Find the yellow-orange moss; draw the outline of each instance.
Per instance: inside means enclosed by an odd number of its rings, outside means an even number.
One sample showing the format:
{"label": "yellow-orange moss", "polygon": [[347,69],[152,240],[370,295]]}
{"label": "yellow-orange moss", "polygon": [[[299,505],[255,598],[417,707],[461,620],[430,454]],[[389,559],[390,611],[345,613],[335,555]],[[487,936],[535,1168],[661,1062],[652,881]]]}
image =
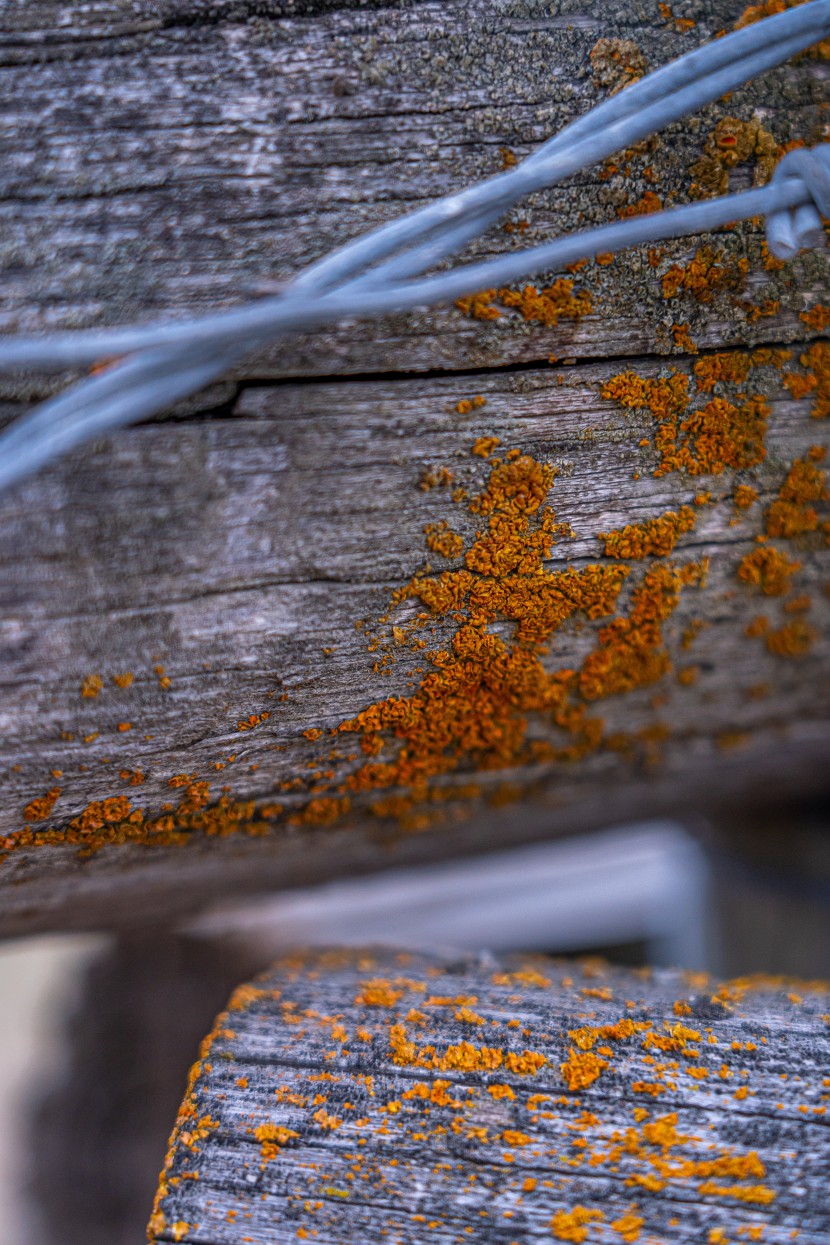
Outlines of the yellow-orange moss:
{"label": "yellow-orange moss", "polygon": [[682,506],[678,512],[670,511],[655,519],[646,520],[638,524],[631,524],[609,533],[599,533],[598,538],[603,541],[606,556],[636,560],[651,556],[664,557],[671,553],[681,535],[694,529],[696,517],[690,506]]}
{"label": "yellow-orange moss", "polygon": [[802,563],[792,560],[769,545],[762,545],[745,556],[739,565],[737,573],[739,578],[750,585],[758,587],[765,596],[784,596],[789,591],[791,578],[800,568]]}
{"label": "yellow-orange moss", "polygon": [[531,285],[524,286],[520,292],[505,287],[489,289],[468,297],[457,300],[456,305],[467,315],[475,319],[490,320],[501,318],[503,312],[499,307],[517,311],[524,320],[548,326],[554,326],[562,319],[578,320],[593,310],[593,300],[587,291],[575,291],[575,282],[569,278],[557,278],[551,285],[540,290]]}

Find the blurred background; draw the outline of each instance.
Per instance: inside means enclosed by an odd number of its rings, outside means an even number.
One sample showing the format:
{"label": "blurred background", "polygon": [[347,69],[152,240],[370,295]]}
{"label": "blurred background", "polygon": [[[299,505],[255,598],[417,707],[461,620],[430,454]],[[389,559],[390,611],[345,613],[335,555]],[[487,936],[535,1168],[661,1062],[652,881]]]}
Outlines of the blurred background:
{"label": "blurred background", "polygon": [[616,964],[674,966],[729,977],[761,971],[810,978],[830,976],[830,819],[825,807],[788,808],[730,824],[726,835],[706,825],[664,821],[622,826],[585,836],[429,867],[405,869],[213,908],[183,928],[125,930],[119,935],[69,935],[0,942],[0,1245],[127,1245],[142,1241],[167,1141],[199,1043],[234,987],[263,968],[285,947],[314,944],[390,944],[416,948],[460,948],[542,952],[557,956],[603,956]]}

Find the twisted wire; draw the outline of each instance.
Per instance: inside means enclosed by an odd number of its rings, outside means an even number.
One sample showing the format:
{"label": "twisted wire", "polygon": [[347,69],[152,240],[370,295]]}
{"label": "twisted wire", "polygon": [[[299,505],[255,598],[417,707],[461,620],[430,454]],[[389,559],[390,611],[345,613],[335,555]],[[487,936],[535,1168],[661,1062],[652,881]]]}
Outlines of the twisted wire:
{"label": "twisted wire", "polygon": [[353,240],[300,272],[278,295],[218,313],[136,327],[83,330],[7,338],[0,343],[0,369],[84,367],[115,356],[117,362],[84,379],[16,421],[0,437],[0,491],[71,448],[111,430],[158,413],[210,383],[255,350],[292,332],[320,327],[344,319],[423,308],[631,246],[710,231],[741,219],[764,216],[769,249],[777,258],[790,259],[802,248],[824,245],[823,216],[830,216],[830,145],[792,151],[780,161],[770,182],[764,187],[613,222],[492,259],[468,263],[430,274],[431,270],[491,226],[524,196],[551,186],[654,133],[830,35],[830,0],[813,0],[799,7],[773,16],[698,48],[648,75],[576,120],[513,168],[439,200]]}

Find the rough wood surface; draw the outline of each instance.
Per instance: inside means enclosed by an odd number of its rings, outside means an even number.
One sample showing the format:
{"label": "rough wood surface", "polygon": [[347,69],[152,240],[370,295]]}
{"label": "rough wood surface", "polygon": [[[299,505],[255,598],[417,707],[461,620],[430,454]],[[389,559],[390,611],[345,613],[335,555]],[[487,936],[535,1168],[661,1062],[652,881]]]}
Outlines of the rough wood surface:
{"label": "rough wood surface", "polygon": [[[770,544],[799,566],[784,597],[768,597],[739,577],[794,462],[827,445],[827,421],[810,418],[826,390],[782,385],[823,322],[815,307],[827,299],[827,261],[808,254],[781,271],[765,267],[759,228],[675,244],[653,260],[644,249],[567,276],[594,301],[592,313],[548,326],[502,305],[500,319],[471,319],[456,307],[344,328],[274,349],[173,417],[130,430],[61,461],[0,499],[0,837],[0,931],[113,923],[181,912],[229,889],[288,885],[682,808],[706,811],[824,791],[830,750],[827,501],[818,497],[815,528]],[[652,66],[735,23],[741,6],[723,2],[687,6],[697,26],[683,33],[652,4],[451,3],[389,6],[45,3],[10,8],[0,43],[4,160],[0,166],[0,326],[12,330],[118,321],[234,302],[258,279],[283,277],[347,236],[500,167],[503,146],[519,156],[613,87],[589,57],[601,35],[634,40]],[[425,566],[457,570],[474,549],[483,520],[450,497],[455,487],[482,498],[494,466],[469,452],[481,437],[495,437],[530,470],[556,469],[550,503],[570,529],[535,566],[533,585],[546,592],[606,560],[597,534],[674,512],[711,492],[673,556],[634,561],[617,602],[597,602],[527,645],[500,611],[486,626],[512,662],[514,683],[478,718],[490,742],[455,736],[415,783],[354,780],[378,741],[367,731],[327,734],[392,694],[423,702],[430,651],[453,653],[459,617],[437,610],[424,653],[415,649],[417,600],[402,602],[382,630],[391,597]],[[526,232],[497,230],[476,248],[484,255],[625,209],[651,193],[683,200],[719,118],[759,119],[778,145],[820,135],[826,65],[809,56],[764,78],[649,147],[528,203]],[[690,410],[744,393],[769,402],[765,451],[742,456],[738,428],[728,453],[751,465],[661,474],[655,417],[602,394],[616,375],[666,379],[668,362],[689,378]],[[581,671],[614,615],[629,619],[648,575],[709,558],[708,584],[685,588],[626,690],[592,702],[575,692],[556,724],[515,673],[529,652],[537,672]],[[787,343],[790,362],[750,368],[745,382],[698,391],[693,366],[719,367],[714,347],[747,345]],[[716,267],[700,290],[666,298],[665,276],[708,246]],[[55,378],[5,378],[3,421]],[[425,548],[425,525],[446,523],[463,540],[453,561]],[[772,632],[806,640],[799,656],[744,632],[763,613]],[[734,188],[763,173],[761,154],[731,171]],[[529,590],[522,568],[495,576],[497,589]],[[594,747],[577,725],[577,715],[604,720]],[[739,484],[759,493],[748,511],[733,505]],[[393,759],[401,742],[386,730],[382,759]],[[445,469],[454,487],[418,487]],[[480,670],[479,688],[502,679],[493,666]]]}
{"label": "rough wood surface", "polygon": [[480,1240],[506,1245],[529,1241],[702,1243],[756,1240],[824,1245],[830,1238],[827,1107],[830,1100],[828,984],[751,978],[718,984],[699,974],[628,972],[590,963],[496,961],[487,955],[452,958],[368,951],[290,956],[235,994],[204,1044],[174,1130],[150,1227],[150,1240],[207,1243],[388,1240],[399,1245]]}

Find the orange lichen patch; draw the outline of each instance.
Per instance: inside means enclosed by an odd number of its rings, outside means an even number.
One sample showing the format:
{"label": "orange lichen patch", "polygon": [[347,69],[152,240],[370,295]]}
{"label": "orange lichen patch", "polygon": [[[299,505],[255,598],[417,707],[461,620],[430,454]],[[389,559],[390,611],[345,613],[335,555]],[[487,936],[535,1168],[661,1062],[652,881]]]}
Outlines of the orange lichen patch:
{"label": "orange lichen patch", "polygon": [[698,348],[690,335],[690,326],[688,322],[681,324],[672,324],[671,329],[675,344],[680,350],[694,354],[698,354]]}
{"label": "orange lichen patch", "polygon": [[591,64],[594,86],[615,93],[632,82],[636,81],[646,72],[647,66],[646,58],[634,40],[609,37],[602,37],[594,45],[589,54]]}
{"label": "orange lichen patch", "polygon": [[[579,570],[549,571],[544,564],[558,532],[554,514],[543,505],[553,481],[553,470],[523,455],[494,464],[484,490],[469,503],[470,510],[487,522],[465,555],[465,568],[435,576],[417,576],[395,594],[393,605],[416,597],[437,617],[451,617],[458,627],[449,646],[428,656],[431,667],[411,697],[391,697],[369,707],[337,729],[361,734],[364,753],[378,759],[390,735],[400,743],[392,760],[372,759],[346,780],[349,790],[368,790],[386,787],[422,788],[432,778],[468,764],[487,769],[520,763],[535,756],[527,743],[528,714],[544,715],[572,738],[567,756],[595,749],[601,741],[602,724],[588,718],[579,698],[578,675],[572,670],[546,672],[538,650],[563,623],[580,613],[590,619],[610,615],[629,568],[591,565]],[[515,625],[511,643],[487,630],[499,618]],[[635,650],[639,633],[633,626],[630,647]]]}
{"label": "orange lichen patch", "polygon": [[261,1158],[266,1162],[275,1158],[279,1154],[280,1148],[301,1135],[294,1130],[280,1125],[269,1123],[254,1128],[254,1135],[261,1144]]}
{"label": "orange lichen patch", "polygon": [[569,278],[557,278],[551,285],[541,290],[529,284],[518,292],[508,288],[490,289],[469,297],[457,300],[456,305],[467,315],[473,318],[488,320],[501,318],[503,312],[495,303],[500,303],[502,308],[518,311],[523,320],[548,326],[554,326],[562,319],[578,320],[593,310],[593,300],[587,291],[575,291],[575,282]]}
{"label": "orange lichen patch", "polygon": [[764,637],[766,645],[770,652],[778,656],[788,658],[798,658],[807,654],[813,646],[817,638],[817,631],[800,618],[786,623],[776,630],[767,630]]}
{"label": "orange lichen patch", "polygon": [[470,452],[478,457],[487,458],[492,454],[499,444],[499,438],[494,436],[484,436],[477,439]]}
{"label": "orange lichen patch", "polygon": [[[809,391],[814,391],[815,395],[811,415],[815,419],[823,419],[830,418],[830,343],[819,341],[813,343],[800,357],[801,364],[809,370],[803,380]],[[789,386],[794,397],[802,396],[792,388],[792,382]],[[791,378],[785,377],[785,384]]]}
{"label": "orange lichen patch", "polygon": [[479,409],[486,405],[486,399],[481,395],[477,395],[471,399],[462,399],[456,405],[455,409],[458,414],[469,414],[475,409]]}
{"label": "orange lichen patch", "polygon": [[120,772],[120,777],[122,781],[131,785],[141,785],[145,780],[145,775],[141,770],[135,769],[122,769]]}
{"label": "orange lichen patch", "polygon": [[739,578],[750,585],[758,587],[765,596],[784,596],[789,591],[791,578],[801,567],[801,563],[792,560],[769,545],[763,545],[744,556],[736,572]]}
{"label": "orange lichen patch", "polygon": [[614,399],[627,409],[646,408],[658,422],[653,445],[660,457],[660,462],[653,475],[659,476],[675,471],[684,471],[691,475],[720,474],[727,469],[739,470],[761,463],[767,454],[764,444],[769,408],[765,399],[757,395],[739,398],[735,404],[720,396],[712,398],[701,407],[692,409],[682,418],[689,405],[688,378],[678,372],[665,379],[648,380],[626,371],[613,377],[602,387],[602,397]]}
{"label": "orange lichen patch", "polygon": [[736,166],[751,160],[755,160],[754,183],[757,187],[766,184],[772,176],[780,151],[772,134],[764,128],[756,117],[746,122],[734,117],[723,117],[708,136],[701,157],[690,167],[698,192],[714,195],[727,194],[729,187],[729,171]]}
{"label": "orange lichen patch", "polygon": [[373,979],[363,983],[359,992],[354,1001],[356,1006],[366,1006],[388,1008],[395,1006],[403,995],[404,990],[394,986],[389,981],[382,979]]}
{"label": "orange lichen patch", "polygon": [[743,257],[736,261],[723,260],[723,251],[715,251],[711,246],[702,246],[686,265],[674,264],[661,276],[663,298],[672,299],[686,293],[702,304],[710,303],[717,293],[724,291],[734,292],[740,289],[749,270],[749,261]]}
{"label": "orange lichen patch", "polygon": [[313,1113],[312,1118],[322,1129],[329,1131],[337,1130],[342,1124],[342,1119],[327,1112],[322,1106],[319,1110]]}
{"label": "orange lichen patch", "polygon": [[617,216],[622,219],[656,213],[661,211],[663,206],[662,201],[655,192],[648,190],[638,200],[617,209]]}
{"label": "orange lichen patch", "polygon": [[768,536],[787,539],[817,530],[819,523],[819,516],[811,503],[829,500],[830,493],[828,489],[826,472],[814,465],[814,457],[809,455],[803,459],[796,459],[779,491],[778,498],[770,506],[766,514],[765,527]]}
{"label": "orange lichen patch", "polygon": [[45,795],[35,798],[25,807],[23,815],[27,822],[44,820],[50,816],[54,806],[61,794],[61,788],[55,787],[48,791]]}
{"label": "orange lichen patch", "polygon": [[576,1205],[569,1211],[564,1210],[556,1213],[550,1221],[550,1228],[553,1236],[562,1241],[571,1242],[579,1245],[587,1239],[590,1223],[603,1221],[605,1217],[601,1211],[588,1209],[580,1205]]}
{"label": "orange lichen patch", "polygon": [[132,671],[128,671],[123,673],[112,676],[112,681],[119,689],[126,689],[130,687],[134,680],[134,675]]}
{"label": "orange lichen patch", "polygon": [[510,1101],[515,1100],[516,1095],[512,1088],[505,1084],[494,1084],[487,1087],[487,1091],[494,1099],[499,1100],[505,1099]]}
{"label": "orange lichen patch", "polygon": [[91,674],[84,677],[81,686],[81,696],[84,698],[96,698],[101,692],[103,685],[103,677],[99,674]]}
{"label": "orange lichen patch", "polygon": [[446,468],[441,468],[437,470],[427,468],[424,472],[419,482],[419,488],[423,491],[427,491],[434,487],[448,486],[453,483],[454,479],[453,472]]}
{"label": "orange lichen patch", "polygon": [[800,313],[800,319],[813,331],[817,333],[824,333],[830,326],[830,306],[818,304],[808,311]]}
{"label": "orange lichen patch", "polygon": [[662,625],[676,609],[682,587],[702,581],[708,568],[704,563],[693,563],[681,568],[661,565],[649,571],[634,594],[629,616],[617,618],[598,632],[598,647],[586,657],[579,675],[579,689],[582,696],[588,701],[629,691],[655,683],[671,669],[671,661],[663,643]]}
{"label": "orange lichen patch", "polygon": [[535,1075],[547,1062],[546,1056],[540,1052],[526,1051],[520,1053],[505,1051],[500,1048],[477,1046],[465,1041],[450,1046],[441,1054],[432,1046],[420,1048],[408,1038],[405,1027],[399,1023],[391,1026],[389,1033],[389,1043],[392,1060],[396,1065],[420,1067],[448,1071],[487,1072],[504,1067],[519,1075]]}
{"label": "orange lichen patch", "polygon": [[270,711],[263,711],[258,714],[250,714],[247,719],[242,719],[237,722],[237,730],[241,732],[254,729],[268,719],[271,715]]}
{"label": "orange lichen patch", "polygon": [[736,510],[741,511],[748,509],[758,500],[758,491],[749,485],[739,485],[734,489],[733,496],[733,504]]}
{"label": "orange lichen patch", "polygon": [[282,811],[279,805],[257,805],[253,802],[234,802],[224,795],[208,809],[209,791],[207,783],[191,783],[185,790],[177,807],[168,806],[160,815],[152,816],[137,808],[124,796],[117,796],[101,801],[93,801],[66,826],[35,831],[29,827],[0,838],[0,852],[22,847],[40,847],[50,845],[73,845],[79,847],[82,858],[91,855],[106,846],[132,842],[163,846],[184,844],[194,832],[213,837],[226,837],[239,832],[258,837],[268,832],[270,821]]}
{"label": "orange lichen patch", "polygon": [[560,1070],[569,1090],[574,1091],[586,1088],[599,1078],[602,1071],[609,1066],[609,1060],[602,1058],[590,1051],[581,1051],[572,1046],[569,1051],[568,1059],[560,1065]]}
{"label": "orange lichen patch", "polygon": [[443,1080],[436,1080],[430,1085],[422,1083],[417,1084],[401,1095],[404,1100],[420,1100],[440,1106],[448,1106],[454,1109],[462,1109],[463,1103],[459,1100],[451,1096],[449,1092],[452,1082]]}
{"label": "orange lichen patch", "polygon": [[690,506],[682,506],[679,512],[669,511],[662,516],[607,533],[599,532],[597,537],[604,542],[606,556],[636,560],[651,556],[663,557],[671,553],[681,535],[694,529],[696,518]]}
{"label": "orange lichen patch", "polygon": [[[739,29],[752,24],[765,18],[785,11],[790,8],[798,6],[806,0],[761,0],[760,3],[747,6],[734,25],[734,29]],[[830,56],[830,39],[825,39],[817,44],[806,54],[826,59]]]}
{"label": "orange lichen patch", "polygon": [[672,22],[679,32],[684,33],[694,28],[696,23],[693,19],[683,18],[679,18],[674,15],[671,6],[661,0],[658,6],[659,11],[661,15],[666,22]]}
{"label": "orange lichen patch", "polygon": [[618,1219],[611,1222],[611,1227],[630,1245],[638,1241],[646,1220],[631,1210]]}

